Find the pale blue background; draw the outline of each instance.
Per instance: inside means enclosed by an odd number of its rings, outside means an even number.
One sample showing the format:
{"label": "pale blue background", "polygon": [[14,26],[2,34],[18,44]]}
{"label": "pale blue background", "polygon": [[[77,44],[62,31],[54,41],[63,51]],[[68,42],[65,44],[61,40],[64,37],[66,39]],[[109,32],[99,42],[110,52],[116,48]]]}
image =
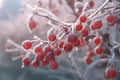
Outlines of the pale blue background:
{"label": "pale blue background", "polygon": [[3,5],[1,9],[0,10],[0,19],[6,19],[7,17],[7,12],[9,12],[15,15],[17,15],[17,13],[20,7],[20,4],[21,0],[4,0],[3,3]]}

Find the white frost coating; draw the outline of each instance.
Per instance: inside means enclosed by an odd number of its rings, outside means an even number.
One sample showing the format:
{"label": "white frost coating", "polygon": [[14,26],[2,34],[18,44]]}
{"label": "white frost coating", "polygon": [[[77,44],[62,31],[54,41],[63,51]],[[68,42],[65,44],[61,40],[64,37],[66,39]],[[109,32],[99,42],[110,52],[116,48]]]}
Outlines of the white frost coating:
{"label": "white frost coating", "polygon": [[[65,80],[77,80],[82,79],[84,80],[81,76],[87,76],[88,79],[86,79],[87,80],[89,79],[94,80],[99,80],[96,78],[101,77],[102,74],[99,75],[99,73],[97,76],[93,77],[94,79],[91,78],[91,76],[92,75],[92,77],[95,73],[94,72],[95,69],[100,69],[102,65],[103,64],[107,62],[107,60],[100,60],[96,61],[90,65],[89,64],[87,71],[86,69],[85,75],[83,74],[85,70],[87,65],[85,65],[83,58],[85,57],[80,55],[86,55],[85,50],[84,52],[82,48],[81,50],[83,51],[80,53],[74,52],[74,50],[73,49],[73,53],[66,53],[61,55],[57,57],[57,60],[60,66],[61,67],[57,70],[59,71],[51,71],[51,70],[47,68],[39,67],[35,69],[33,68],[29,68],[31,72],[32,73],[27,73],[20,76],[18,80],[25,80],[26,74],[37,74],[41,75],[42,74],[46,74],[46,79],[48,75],[50,79]],[[35,32],[38,30],[38,35],[36,36],[33,35],[31,36],[30,35],[26,28],[26,15],[20,13],[18,17],[14,17],[14,16],[5,24],[2,23],[2,27],[3,26],[5,27],[0,30],[6,30],[9,32],[7,33],[3,32],[5,33],[0,32],[0,34],[5,34],[7,37],[13,30],[13,32],[15,31],[16,32],[12,34],[16,36],[17,32],[20,36],[20,34],[24,34],[25,35],[25,39],[30,39],[32,38],[30,37],[35,37],[32,39],[44,41],[39,38],[40,36],[46,40],[46,36],[45,35],[41,35],[41,32],[47,32],[50,28],[45,26],[49,26],[45,23],[49,20],[45,19],[41,18],[42,17],[35,16],[35,22],[36,20],[39,24],[38,23],[39,28],[36,28],[36,29],[32,31]],[[72,11],[67,4],[65,0],[63,0],[63,2],[62,6],[56,1],[58,0],[54,0],[53,3],[57,4],[57,8],[59,8],[61,13],[57,15],[57,18],[54,17],[55,19],[60,18],[60,21],[64,22],[68,20],[68,22],[71,20],[72,23],[73,18],[75,18],[73,13]],[[94,10],[99,11],[98,7],[100,7],[101,3],[105,1],[102,0],[95,0],[95,2],[100,2],[99,5],[95,5],[95,8],[94,8],[87,12],[93,13],[94,15],[98,12],[93,12],[96,11]],[[43,3],[42,8],[44,8],[48,10],[49,11],[51,11],[48,6],[48,1],[50,0],[44,0]],[[31,6],[37,5],[35,1],[28,1],[27,3],[27,0],[25,5],[30,3],[28,2],[30,2]],[[29,14],[29,12],[25,9],[23,9],[23,12],[25,12],[25,14]],[[8,50],[11,52],[11,51],[15,51],[20,50],[15,48],[15,49]],[[67,74],[71,76],[72,74],[73,78],[74,79],[65,76],[68,76],[65,74]],[[22,57],[14,57],[13,59],[15,60]],[[44,16],[49,16],[45,14],[41,14]],[[62,38],[65,34],[64,34],[58,39]],[[11,28],[7,27],[10,26],[11,26]],[[60,74],[64,74],[65,75],[60,75]],[[95,57],[98,58],[99,56]],[[50,18],[52,16],[51,14]],[[52,25],[52,23],[49,24]],[[21,44],[21,42],[20,43],[17,44]],[[100,79],[103,80],[103,79],[104,78]],[[15,25],[13,24],[16,23]],[[17,39],[12,39],[15,40]],[[91,75],[90,75],[87,74],[91,74]],[[72,18],[70,19],[68,18]],[[22,41],[24,40],[20,40]],[[72,59],[72,63],[71,61]],[[103,71],[102,69],[101,71]],[[77,78],[76,76],[77,74]],[[33,2],[35,3],[32,3]],[[1,21],[0,23],[1,24]],[[41,30],[42,28],[42,31]],[[73,31],[74,33],[74,30]],[[46,42],[47,44],[47,41]],[[119,60],[118,61],[119,63]]]}

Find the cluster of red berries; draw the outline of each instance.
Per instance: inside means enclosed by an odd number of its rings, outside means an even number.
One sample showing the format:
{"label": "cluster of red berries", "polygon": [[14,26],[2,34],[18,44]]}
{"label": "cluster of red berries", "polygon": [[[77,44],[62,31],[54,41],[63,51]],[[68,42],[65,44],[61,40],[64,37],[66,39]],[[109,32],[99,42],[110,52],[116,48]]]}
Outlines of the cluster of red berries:
{"label": "cluster of red berries", "polygon": [[[88,64],[89,64],[93,61],[92,58],[96,55],[103,55],[101,54],[105,51],[104,50],[102,47],[102,35],[100,35],[97,31],[101,30],[103,28],[103,24],[102,19],[97,19],[93,21],[91,21],[91,25],[90,27],[88,26],[90,24],[88,20],[88,16],[86,14],[82,14],[76,22],[74,28],[64,27],[59,27],[65,35],[60,39],[58,33],[54,33],[57,31],[50,32],[47,36],[48,42],[48,44],[43,46],[42,45],[38,45],[33,48],[35,56],[35,58],[31,63],[34,67],[38,67],[40,63],[43,66],[47,66],[45,65],[50,64],[50,68],[53,69],[57,69],[58,67],[58,63],[55,58],[55,57],[60,55],[61,54],[63,50],[69,53],[69,52],[73,50],[74,47],[80,47],[86,45],[84,44],[90,45],[88,44],[92,42],[90,41],[92,40],[93,45],[90,46],[94,46],[92,48],[92,50],[89,45],[89,47],[90,48],[88,52],[87,50],[87,54],[84,58],[85,62]],[[106,15],[105,20],[106,18],[106,21],[109,26],[114,26],[116,22],[117,23],[119,24],[119,18],[116,19],[116,18],[117,17],[110,13],[111,14]],[[25,50],[28,50],[32,48],[33,46],[34,41],[27,40],[23,42],[22,45]],[[30,19],[28,23],[28,26],[30,30],[34,29],[37,25],[37,23],[32,19]],[[29,57],[27,56],[25,57],[24,57],[22,61],[24,66],[28,66],[30,63]],[[90,35],[91,35],[90,31],[96,32],[96,33],[92,35],[96,35],[90,40],[86,41],[85,39]],[[90,0],[89,3],[89,7],[91,7],[92,8],[95,4],[93,0]],[[108,70],[105,72],[105,76],[112,78],[109,74],[112,71]],[[72,29],[74,29],[74,32],[72,32]],[[86,23],[87,25],[85,25]],[[115,74],[114,75],[115,77]]]}
{"label": "cluster of red berries", "polygon": [[[117,24],[119,25],[120,23],[120,12],[118,12],[115,14],[114,14],[111,12],[110,12],[106,15],[105,13],[105,18],[101,19],[100,16],[93,19],[89,19],[89,15],[86,13],[81,14],[78,18],[78,19],[71,27],[66,25],[60,24],[56,26],[55,24],[55,26],[60,29],[54,29],[50,31],[49,32],[47,36],[47,41],[41,40],[27,40],[23,41],[22,46],[25,51],[29,51],[32,50],[32,54],[33,52],[35,56],[33,60],[30,60],[30,56],[28,55],[24,55],[26,56],[22,59],[23,67],[26,67],[30,65],[30,64],[35,67],[37,67],[40,65],[45,66],[49,65],[51,69],[57,69],[58,67],[58,63],[56,59],[56,56],[62,55],[60,54],[64,52],[64,51],[69,54],[69,52],[73,51],[75,49],[73,48],[78,48],[78,49],[84,46],[88,46],[88,50],[85,52],[87,53],[85,57],[84,58],[84,62],[85,60],[86,64],[91,64],[89,63],[93,62],[93,57],[96,55],[103,56],[100,58],[106,58],[106,56],[104,56],[104,48],[102,44],[106,42],[102,39],[107,38],[103,35],[108,33],[106,32],[104,32],[104,27],[106,27],[110,28],[109,26],[113,26]],[[117,74],[117,73],[116,69],[112,68],[107,68],[104,74],[105,78],[115,78]],[[31,31],[32,30],[37,27],[37,22],[31,18],[28,22],[28,27]],[[88,9],[94,7],[95,3],[93,0],[90,0],[88,5]],[[105,20],[107,24],[106,24],[107,26],[104,26],[103,20]],[[38,43],[39,41],[39,44],[35,46],[33,45],[36,43]]]}
{"label": "cluster of red berries", "polygon": [[[42,67],[43,66],[46,66],[49,62],[50,64],[50,68],[53,69],[57,69],[58,68],[58,64],[55,60],[55,55],[60,55],[61,51],[59,49],[55,49],[53,53],[53,51],[52,48],[48,45],[45,46],[43,50],[42,47],[38,45],[34,47],[34,49],[35,59],[31,62],[32,66],[37,67],[38,67],[41,62]],[[29,40],[25,40],[27,41],[24,41],[22,45],[25,50],[27,50],[31,48],[32,48],[33,42]],[[29,56],[25,56],[22,60],[24,68],[25,67],[26,67],[30,65],[30,63]]]}
{"label": "cluster of red berries", "polygon": [[[104,23],[100,20],[97,20],[93,22],[92,21],[92,26],[89,27],[91,28],[84,27],[83,24],[86,23],[87,23],[87,16],[85,15],[81,15],[79,18],[79,22],[77,22],[75,26],[75,30],[77,33],[73,33],[69,32],[64,38],[68,37],[67,38],[66,42],[65,40],[61,40],[59,41],[56,33],[49,33],[47,37],[51,44],[52,46],[53,44],[56,46],[52,47],[54,46],[51,47],[50,45],[45,46],[42,50],[42,47],[40,46],[35,46],[34,51],[36,53],[40,53],[35,55],[40,56],[39,54],[40,54],[43,56],[39,59],[41,60],[49,53],[50,56],[51,54],[51,60],[54,60],[55,55],[58,55],[56,56],[60,55],[62,50],[60,49],[63,48],[64,50],[64,51],[68,52],[72,51],[73,46],[74,47],[81,46],[81,44],[83,44],[87,41],[83,40],[88,36],[89,36],[89,33],[90,29],[93,30],[98,30],[102,28],[103,24]],[[101,46],[100,46],[102,42],[102,38],[99,34],[99,36],[95,36],[93,39],[94,46],[95,45],[97,46],[94,49],[94,53],[93,51],[89,51],[88,54],[87,58],[86,56],[85,59],[86,63],[90,63],[92,61],[91,58],[92,57],[96,54],[93,53],[100,54],[102,54],[103,50]],[[23,42],[23,48],[26,49],[30,49],[32,46],[33,42],[27,40]],[[28,24],[28,25],[31,30],[35,28],[37,23],[33,20],[31,19]],[[114,19],[115,17],[111,15],[107,15],[106,20],[108,23],[112,23],[115,19]],[[67,33],[68,31],[69,30],[64,31]],[[78,32],[80,34],[77,34]]]}

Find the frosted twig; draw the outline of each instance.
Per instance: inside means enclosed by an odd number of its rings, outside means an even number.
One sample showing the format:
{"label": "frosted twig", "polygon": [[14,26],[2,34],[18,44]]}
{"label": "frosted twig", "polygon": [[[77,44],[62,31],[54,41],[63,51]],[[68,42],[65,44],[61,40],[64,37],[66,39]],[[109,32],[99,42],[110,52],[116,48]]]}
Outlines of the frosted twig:
{"label": "frosted twig", "polygon": [[[31,9],[32,10],[34,14],[47,18],[52,21],[62,24],[66,26],[70,26],[74,23],[67,23],[63,22],[56,16],[52,13],[42,8],[38,7],[34,7],[34,8],[28,4],[27,3],[27,7]],[[44,13],[44,14],[41,12],[39,11],[43,11]],[[49,17],[49,15],[51,16],[53,17]]]}
{"label": "frosted twig", "polygon": [[9,39],[8,38],[7,42],[13,45],[19,49],[24,50],[21,46],[21,45],[16,44],[15,42]]}
{"label": "frosted twig", "polygon": [[77,66],[77,65],[74,60],[74,57],[73,56],[70,58],[73,65],[74,66],[79,77],[80,78],[81,78],[81,74],[78,67]]}
{"label": "frosted twig", "polygon": [[95,12],[91,15],[89,16],[89,20],[90,19],[94,16],[103,8],[104,8],[104,7],[109,1],[110,0],[106,0]]}

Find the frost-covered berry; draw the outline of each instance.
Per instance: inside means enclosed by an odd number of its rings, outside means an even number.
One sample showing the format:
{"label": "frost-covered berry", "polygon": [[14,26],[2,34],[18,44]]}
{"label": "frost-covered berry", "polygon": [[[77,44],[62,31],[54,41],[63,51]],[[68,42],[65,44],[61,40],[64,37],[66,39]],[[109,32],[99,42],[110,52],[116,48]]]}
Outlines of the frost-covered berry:
{"label": "frost-covered berry", "polygon": [[86,22],[87,21],[87,17],[85,15],[81,15],[83,16],[80,16],[80,22]]}
{"label": "frost-covered berry", "polygon": [[95,5],[94,1],[92,0],[89,1],[89,6],[92,7]]}
{"label": "frost-covered berry", "polygon": [[81,23],[77,24],[76,25],[75,27],[76,31],[81,31],[83,27]]}
{"label": "frost-covered berry", "polygon": [[97,54],[101,54],[103,51],[102,47],[98,46],[96,47],[95,48],[95,53]]}
{"label": "frost-covered berry", "polygon": [[56,34],[52,33],[48,34],[48,40],[51,41],[55,41],[56,39]]}
{"label": "frost-covered berry", "polygon": [[24,57],[22,60],[23,66],[26,67],[30,65],[30,62],[28,57]]}
{"label": "frost-covered berry", "polygon": [[54,49],[54,54],[56,55],[60,55],[61,54],[61,50],[59,48],[55,48],[57,49]]}
{"label": "frost-covered berry", "polygon": [[97,45],[101,43],[101,38],[99,37],[95,37],[93,40],[94,44],[98,44]]}
{"label": "frost-covered berry", "polygon": [[117,74],[117,73],[116,69],[112,68],[107,68],[105,71],[105,75],[104,73],[105,77],[110,78],[115,78]]}
{"label": "frost-covered berry", "polygon": [[83,60],[87,63],[85,64],[90,64],[92,61],[93,60],[89,57],[87,56],[83,58],[85,59]]}
{"label": "frost-covered berry", "polygon": [[38,67],[39,65],[39,61],[37,60],[33,60],[31,64],[32,64],[33,67]]}
{"label": "frost-covered berry", "polygon": [[111,23],[114,21],[115,17],[111,14],[110,14],[106,16],[106,20]]}
{"label": "frost-covered berry", "polygon": [[87,28],[84,28],[84,30],[83,28],[81,32],[82,36],[86,37],[84,36],[88,36],[89,33]]}
{"label": "frost-covered berry", "polygon": [[37,24],[36,23],[33,19],[30,19],[28,23],[28,25],[31,30],[35,28]]}
{"label": "frost-covered berry", "polygon": [[66,42],[63,47],[66,52],[70,52],[71,51],[73,47],[72,43],[68,42]]}
{"label": "frost-covered berry", "polygon": [[54,70],[58,68],[58,63],[57,62],[53,60],[53,61],[50,62],[50,68]]}
{"label": "frost-covered berry", "polygon": [[33,46],[32,45],[33,42],[29,40],[25,40],[22,44],[22,47],[25,49],[29,49]]}
{"label": "frost-covered berry", "polygon": [[38,53],[43,49],[39,46],[35,46],[34,48],[34,52],[37,53]]}
{"label": "frost-covered berry", "polygon": [[71,33],[69,34],[68,35],[68,42],[75,42],[78,38],[76,34],[72,33]]}
{"label": "frost-covered berry", "polygon": [[102,28],[103,23],[102,22],[101,20],[96,20],[98,21],[95,21],[93,25],[95,29],[99,29]]}

